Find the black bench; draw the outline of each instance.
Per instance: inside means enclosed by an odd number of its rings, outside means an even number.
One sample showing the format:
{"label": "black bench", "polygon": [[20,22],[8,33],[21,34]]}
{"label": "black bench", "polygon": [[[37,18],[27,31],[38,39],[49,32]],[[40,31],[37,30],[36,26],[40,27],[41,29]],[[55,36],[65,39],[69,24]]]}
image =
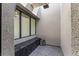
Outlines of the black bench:
{"label": "black bench", "polygon": [[28,56],[32,51],[36,49],[39,44],[40,46],[40,39],[36,37],[34,38],[29,40],[16,45],[15,46],[15,56]]}

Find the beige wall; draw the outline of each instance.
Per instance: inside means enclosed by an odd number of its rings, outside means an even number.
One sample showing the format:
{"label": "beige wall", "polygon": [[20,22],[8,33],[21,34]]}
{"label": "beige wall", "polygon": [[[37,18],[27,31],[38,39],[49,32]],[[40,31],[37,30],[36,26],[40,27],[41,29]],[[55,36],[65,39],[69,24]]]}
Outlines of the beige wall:
{"label": "beige wall", "polygon": [[[49,4],[49,8],[46,9],[43,9],[42,7],[41,8],[40,11],[39,11],[41,15],[40,15],[40,20],[39,19],[38,26],[37,26],[38,28],[37,28],[37,34],[38,34],[38,37],[42,38],[43,39],[46,40],[46,43],[50,45],[56,45],[56,46],[60,46],[60,6],[59,6],[60,4],[51,4],[51,3]],[[40,11],[41,11],[41,12]]]}
{"label": "beige wall", "polygon": [[61,4],[61,47],[63,51],[64,55],[71,55],[71,4],[68,4],[64,3],[66,4]]}

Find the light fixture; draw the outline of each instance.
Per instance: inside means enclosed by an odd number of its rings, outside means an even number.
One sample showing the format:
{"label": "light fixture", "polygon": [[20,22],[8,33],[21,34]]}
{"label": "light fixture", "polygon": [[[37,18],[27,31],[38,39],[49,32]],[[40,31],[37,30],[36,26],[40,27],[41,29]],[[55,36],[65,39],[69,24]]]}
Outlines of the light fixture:
{"label": "light fixture", "polygon": [[50,5],[47,4],[43,5],[44,10],[45,9],[50,7],[48,6]]}

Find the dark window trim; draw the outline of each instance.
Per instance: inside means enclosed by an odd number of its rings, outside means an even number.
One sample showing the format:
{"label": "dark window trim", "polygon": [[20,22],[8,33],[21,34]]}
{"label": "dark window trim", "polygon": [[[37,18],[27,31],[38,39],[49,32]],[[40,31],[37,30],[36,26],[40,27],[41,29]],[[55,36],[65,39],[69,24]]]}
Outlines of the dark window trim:
{"label": "dark window trim", "polygon": [[19,33],[19,37],[20,39],[22,35],[21,28],[22,28],[21,23],[22,25],[21,20],[22,12],[20,11],[19,17],[20,15],[19,19],[20,23],[19,21],[19,28],[20,26],[19,30],[20,32]]}
{"label": "dark window trim", "polygon": [[39,17],[34,14],[29,10],[19,3],[16,3],[16,9],[20,10],[21,11],[29,16],[31,16],[31,17],[36,19],[39,20]]}
{"label": "dark window trim", "polygon": [[36,32],[37,28],[36,30],[37,25],[36,27],[37,23],[36,24],[37,21],[35,19],[35,34],[36,36]]}
{"label": "dark window trim", "polygon": [[31,36],[31,17],[28,19],[30,19],[29,24],[29,36]]}
{"label": "dark window trim", "polygon": [[[22,22],[22,13],[27,16],[29,17],[29,26],[30,24],[30,16],[29,16],[21,11],[20,10],[21,14],[21,22]],[[20,38],[24,38],[22,36],[22,31],[20,32],[21,36]],[[30,35],[30,30],[29,31],[29,35],[27,36],[23,36],[25,37],[29,37]],[[19,23],[21,24],[21,28],[20,26],[21,29],[19,30],[22,30],[22,23]],[[30,29],[30,25],[29,28]]]}
{"label": "dark window trim", "polygon": [[[33,18],[35,20],[35,34],[30,35],[32,36],[32,35],[36,35],[36,19]],[[32,17],[31,17],[32,18]]]}
{"label": "dark window trim", "polygon": [[[16,11],[17,9],[20,13],[19,14],[19,26],[20,24],[19,33],[19,38],[16,38],[15,40],[23,38],[32,36],[36,35],[36,20],[40,18],[36,18],[28,14],[27,12],[23,11],[22,10],[22,9],[17,6],[16,7]],[[21,32],[22,28],[22,22],[21,24],[22,19],[21,16],[22,18],[22,13],[28,16],[29,16],[29,36],[26,36],[22,37],[22,30]],[[32,34],[31,36],[31,19],[32,17],[35,21],[35,34]]]}
{"label": "dark window trim", "polygon": [[2,23],[1,25],[2,15],[2,4],[0,2],[0,17],[1,15],[0,20],[0,57],[1,55],[1,27]]}

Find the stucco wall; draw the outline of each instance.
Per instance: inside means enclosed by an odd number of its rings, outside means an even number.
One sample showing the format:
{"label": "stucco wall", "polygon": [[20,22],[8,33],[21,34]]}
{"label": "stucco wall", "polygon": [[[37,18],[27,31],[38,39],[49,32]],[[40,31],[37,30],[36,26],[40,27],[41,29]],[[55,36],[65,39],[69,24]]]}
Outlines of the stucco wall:
{"label": "stucco wall", "polygon": [[79,3],[72,3],[71,6],[71,17],[72,21],[71,19],[72,25],[72,55],[78,55],[79,57]]}
{"label": "stucco wall", "polygon": [[71,4],[65,3],[66,4],[62,4],[60,5],[61,9],[61,47],[65,56],[72,55],[71,46]]}
{"label": "stucco wall", "polygon": [[41,11],[40,14],[40,20],[38,22],[37,29],[37,33],[38,37],[42,38],[42,39],[46,40],[46,44],[53,45],[60,46],[60,4],[56,4],[58,3],[54,4],[56,3],[50,3],[49,6],[49,8],[45,9],[44,10],[41,6],[40,11]]}
{"label": "stucco wall", "polygon": [[2,7],[2,30],[1,28],[2,32],[2,37],[1,42],[2,40],[1,45],[1,54],[4,56],[13,56],[14,54],[14,16],[13,18],[15,10],[15,5],[17,4],[9,4],[11,3],[7,4],[9,3],[5,4],[7,3],[4,4],[3,2]]}

